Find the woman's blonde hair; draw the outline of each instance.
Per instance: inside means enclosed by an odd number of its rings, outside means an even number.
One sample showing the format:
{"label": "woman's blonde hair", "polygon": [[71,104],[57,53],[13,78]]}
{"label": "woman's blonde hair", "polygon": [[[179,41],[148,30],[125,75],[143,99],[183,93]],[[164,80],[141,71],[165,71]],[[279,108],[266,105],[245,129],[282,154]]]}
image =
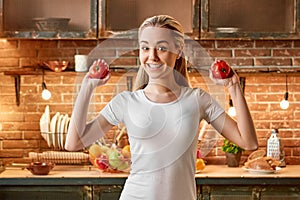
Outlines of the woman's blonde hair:
{"label": "woman's blonde hair", "polygon": [[[158,15],[146,19],[141,25],[139,28],[139,36],[145,27],[157,27],[166,28],[172,30],[173,35],[175,40],[175,45],[182,50],[183,50],[184,44],[184,32],[181,24],[174,18],[170,16],[166,15]],[[190,87],[187,70],[187,64],[182,51],[180,57],[180,58],[177,59],[174,68],[174,75],[175,79],[178,84],[183,86]],[[145,71],[143,67],[140,67],[138,71],[135,83],[134,90],[142,89],[146,87],[148,83],[149,79],[148,75]]]}

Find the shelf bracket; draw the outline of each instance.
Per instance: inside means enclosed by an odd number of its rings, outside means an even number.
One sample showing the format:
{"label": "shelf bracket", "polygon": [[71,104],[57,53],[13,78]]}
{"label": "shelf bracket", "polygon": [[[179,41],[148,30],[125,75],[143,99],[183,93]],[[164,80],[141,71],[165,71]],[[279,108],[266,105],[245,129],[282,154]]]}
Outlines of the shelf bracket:
{"label": "shelf bracket", "polygon": [[16,101],[16,105],[19,106],[20,104],[20,75],[16,75],[14,76],[15,84],[15,89]]}

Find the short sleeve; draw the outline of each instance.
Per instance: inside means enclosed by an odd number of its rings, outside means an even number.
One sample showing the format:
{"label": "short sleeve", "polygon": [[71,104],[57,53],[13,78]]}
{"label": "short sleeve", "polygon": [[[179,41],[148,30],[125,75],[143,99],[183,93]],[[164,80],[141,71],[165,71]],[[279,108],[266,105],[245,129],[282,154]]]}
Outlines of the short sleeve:
{"label": "short sleeve", "polygon": [[118,125],[118,124],[123,122],[124,118],[124,112],[126,109],[127,102],[128,100],[128,96],[129,92],[125,91],[117,95],[101,110],[100,114],[105,117],[107,121],[113,125]]}
{"label": "short sleeve", "polygon": [[211,95],[204,91],[200,89],[199,90],[199,96],[198,96],[202,106],[199,106],[203,114],[204,112],[204,119],[208,122],[212,122],[222,114],[226,111],[221,107],[221,106]]}

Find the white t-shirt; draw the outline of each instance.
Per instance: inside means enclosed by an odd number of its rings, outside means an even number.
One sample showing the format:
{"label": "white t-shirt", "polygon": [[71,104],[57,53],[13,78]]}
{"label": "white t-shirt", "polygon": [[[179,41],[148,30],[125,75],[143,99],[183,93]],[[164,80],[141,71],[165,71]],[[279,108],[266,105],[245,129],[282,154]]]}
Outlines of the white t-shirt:
{"label": "white t-shirt", "polygon": [[204,119],[209,122],[215,119],[225,111],[209,94],[199,88],[195,89],[185,87],[181,87],[181,93],[177,100],[167,103],[156,103],[149,100],[145,95],[143,90],[132,92],[125,91],[115,96],[104,108],[101,113],[111,124],[116,125],[120,123],[124,123],[127,129],[131,149],[132,161],[131,170],[121,195],[121,200],[196,200],[195,173],[195,165],[197,144],[198,128],[200,121]]}

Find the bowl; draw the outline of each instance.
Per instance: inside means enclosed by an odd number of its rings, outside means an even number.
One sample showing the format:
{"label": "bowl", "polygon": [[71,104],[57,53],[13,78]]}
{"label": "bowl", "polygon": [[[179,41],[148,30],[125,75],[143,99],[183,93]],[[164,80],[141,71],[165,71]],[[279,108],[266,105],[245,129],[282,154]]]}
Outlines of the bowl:
{"label": "bowl", "polygon": [[66,30],[67,27],[70,20],[70,18],[34,18],[32,19],[34,23],[37,30],[40,31],[61,31]]}
{"label": "bowl", "polygon": [[130,171],[131,163],[131,159],[129,158],[125,158],[121,156],[120,157],[113,159],[109,159],[105,157],[99,157],[94,160],[94,166],[95,166],[103,172],[117,173],[120,172],[128,172]]}
{"label": "bowl", "polygon": [[46,162],[33,162],[28,165],[27,170],[29,170],[32,174],[37,175],[48,175],[51,170],[52,170],[55,165],[54,163]]}
{"label": "bowl", "polygon": [[63,71],[68,67],[69,63],[69,61],[59,61],[56,60],[52,61],[47,61],[42,63],[47,66],[50,69],[55,72],[59,72]]}

